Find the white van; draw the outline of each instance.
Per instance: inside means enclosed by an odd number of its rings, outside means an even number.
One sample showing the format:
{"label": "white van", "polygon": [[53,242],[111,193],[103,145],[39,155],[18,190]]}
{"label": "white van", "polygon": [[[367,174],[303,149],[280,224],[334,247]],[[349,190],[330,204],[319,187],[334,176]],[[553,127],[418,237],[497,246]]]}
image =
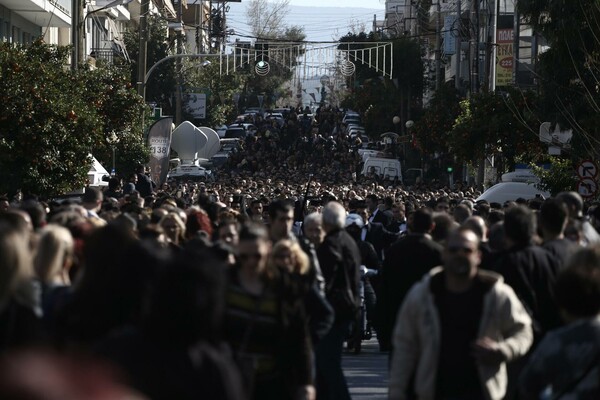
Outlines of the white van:
{"label": "white van", "polygon": [[366,159],[361,172],[362,175],[366,175],[372,172],[386,179],[393,179],[397,178],[402,183],[402,174],[400,161],[396,159],[388,158],[374,157],[370,157]]}
{"label": "white van", "polygon": [[528,200],[537,197],[547,198],[550,197],[550,193],[542,191],[536,188],[534,184],[522,182],[501,182],[486,190],[483,194],[476,199],[476,201],[482,200],[486,200],[491,203],[493,202],[502,203],[509,201],[514,201],[520,198]]}

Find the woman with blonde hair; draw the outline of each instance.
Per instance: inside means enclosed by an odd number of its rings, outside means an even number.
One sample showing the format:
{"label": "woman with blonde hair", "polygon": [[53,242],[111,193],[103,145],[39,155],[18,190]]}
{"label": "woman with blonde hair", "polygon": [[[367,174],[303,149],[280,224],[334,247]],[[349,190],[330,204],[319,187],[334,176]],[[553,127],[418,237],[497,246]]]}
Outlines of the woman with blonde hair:
{"label": "woman with blonde hair", "polygon": [[42,337],[39,317],[41,313],[39,306],[39,291],[32,281],[32,267],[30,245],[30,232],[21,216],[16,213],[4,212],[0,214],[0,333],[0,354],[7,350],[39,342]]}
{"label": "woman with blonde hair", "polygon": [[37,245],[37,250],[34,261],[34,269],[37,276],[41,281],[43,285],[52,286],[70,286],[69,269],[73,263],[74,251],[74,240],[69,230],[59,225],[49,224],[41,230]]}
{"label": "woman with blonde hair", "polygon": [[177,248],[181,248],[185,242],[186,226],[185,224],[177,212],[172,211],[167,214],[163,216],[159,222],[159,226],[163,229],[169,243],[172,247]]}
{"label": "woman with blonde hair", "polygon": [[310,262],[308,257],[299,244],[299,243],[288,239],[284,239],[277,242],[273,248],[269,258],[269,263],[275,267],[281,268],[293,274],[305,275],[309,272]]}
{"label": "woman with blonde hair", "polygon": [[309,329],[313,345],[326,335],[330,329],[334,321],[334,313],[332,308],[321,291],[314,271],[311,269],[310,260],[308,256],[297,241],[288,239],[282,239],[275,244],[272,248],[268,263],[270,267],[289,275],[290,279],[293,284],[291,287],[297,297],[301,298],[304,306],[309,325]]}
{"label": "woman with blonde hair", "polygon": [[60,298],[64,299],[68,295],[71,282],[69,273],[74,261],[75,246],[73,237],[69,230],[61,226],[54,224],[49,224],[40,231],[36,252],[33,265],[36,276],[40,280],[42,287],[42,306],[44,313],[44,320],[49,321],[52,319],[55,310],[61,303]]}

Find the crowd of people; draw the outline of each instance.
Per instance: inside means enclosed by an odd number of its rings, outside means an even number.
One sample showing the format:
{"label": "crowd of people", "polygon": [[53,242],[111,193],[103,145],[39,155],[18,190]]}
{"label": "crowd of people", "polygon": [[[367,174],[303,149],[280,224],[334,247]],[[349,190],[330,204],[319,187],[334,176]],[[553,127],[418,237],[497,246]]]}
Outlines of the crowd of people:
{"label": "crowd of people", "polygon": [[[5,362],[1,364],[0,395],[30,391],[40,398],[49,398],[49,390],[85,391],[71,376],[101,362],[108,367],[92,379],[116,393],[151,398],[349,399],[349,394],[341,366],[344,343],[355,349],[361,337],[350,333],[357,328],[361,301],[365,303],[369,328],[375,332],[381,351],[390,353],[390,398],[494,399],[515,398],[517,392],[534,400],[544,393],[577,393],[578,399],[597,398],[599,392],[600,272],[599,221],[597,210],[586,211],[578,193],[565,192],[552,199],[490,204],[458,192],[413,193],[400,189],[349,187],[345,190],[328,187],[317,197],[304,186],[290,187],[283,182],[246,178],[230,193],[226,182],[179,184],[140,194],[149,181],[139,178],[138,189],[128,195],[88,188],[79,201],[45,203],[32,198],[12,203],[5,199],[0,203],[1,272],[0,347]],[[28,380],[28,368],[36,365],[60,381],[61,385]]]}
{"label": "crowd of people", "polygon": [[332,112],[325,137],[309,129],[303,137],[285,134],[287,124],[246,139],[245,151],[234,155],[214,182],[172,181],[156,187],[143,165],[125,183],[114,177],[105,191],[90,187],[79,199],[44,201],[31,196],[21,199],[0,198],[0,399],[35,399],[350,399],[341,364],[344,348],[360,353],[360,341],[374,332],[381,352],[389,354],[389,399],[600,399],[600,207],[585,204],[576,192],[564,192],[551,199],[518,200],[501,204],[476,201],[478,190],[463,184],[454,188],[418,185],[409,188],[374,177],[357,177],[357,149],[337,126]]}

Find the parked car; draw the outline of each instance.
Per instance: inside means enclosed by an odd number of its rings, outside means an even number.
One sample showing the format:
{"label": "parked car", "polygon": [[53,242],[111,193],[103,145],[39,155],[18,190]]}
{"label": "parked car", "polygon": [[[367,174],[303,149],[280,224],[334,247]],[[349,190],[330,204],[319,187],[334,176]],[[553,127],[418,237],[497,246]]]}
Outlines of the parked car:
{"label": "parked car", "polygon": [[227,131],[228,127],[227,125],[220,125],[222,126],[215,127],[214,130],[216,131],[220,138],[223,138],[225,135],[226,129]]}
{"label": "parked car", "polygon": [[238,125],[234,126],[229,126],[225,133],[224,138],[228,138],[245,139],[247,135],[247,131],[245,130],[243,126],[239,126]]}

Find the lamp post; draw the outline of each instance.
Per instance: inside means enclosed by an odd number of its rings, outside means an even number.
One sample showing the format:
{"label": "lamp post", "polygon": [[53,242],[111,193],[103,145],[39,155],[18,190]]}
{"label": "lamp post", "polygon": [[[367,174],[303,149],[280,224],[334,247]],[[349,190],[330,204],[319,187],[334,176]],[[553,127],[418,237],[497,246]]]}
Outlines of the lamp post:
{"label": "lamp post", "polygon": [[119,142],[120,140],[115,131],[111,131],[109,135],[106,138],[107,143],[111,146],[112,150],[112,168],[111,173],[110,175],[114,177],[116,174],[115,161],[116,163],[116,146]]}
{"label": "lamp post", "polygon": [[[154,64],[150,68],[143,76],[143,80],[137,82],[138,94],[142,97],[145,103],[146,85],[151,75],[158,66],[165,62],[173,59],[192,58],[208,58],[215,57],[224,58],[223,54],[216,54],[176,54],[167,56],[159,60]],[[145,121],[145,112],[142,115],[142,128],[144,127]],[[201,64],[205,65],[207,60]],[[142,76],[140,74],[140,79]]]}

